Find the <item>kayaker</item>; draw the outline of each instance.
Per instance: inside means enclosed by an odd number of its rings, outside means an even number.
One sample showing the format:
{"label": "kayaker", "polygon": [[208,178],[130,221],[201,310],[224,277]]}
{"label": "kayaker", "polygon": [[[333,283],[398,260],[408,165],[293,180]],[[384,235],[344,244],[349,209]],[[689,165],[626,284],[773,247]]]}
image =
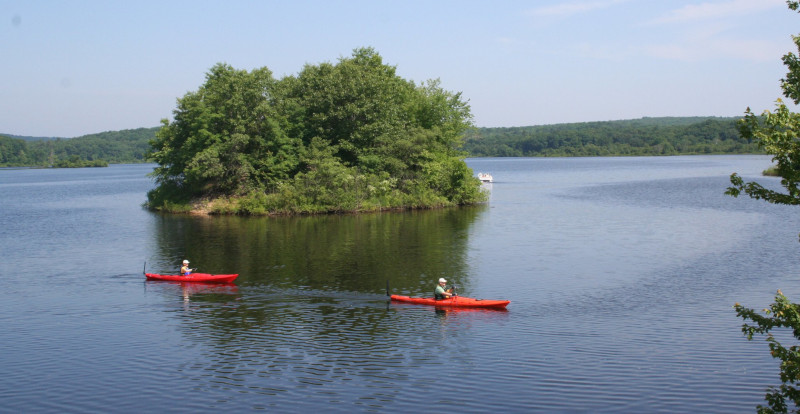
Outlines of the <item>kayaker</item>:
{"label": "kayaker", "polygon": [[435,289],[434,296],[436,300],[448,299],[456,295],[452,294],[452,289],[446,289],[447,280],[443,278],[438,279],[438,284]]}
{"label": "kayaker", "polygon": [[194,269],[190,269],[189,266],[189,261],[187,260],[183,260],[183,264],[180,270],[181,275],[183,276],[187,276],[191,274]]}

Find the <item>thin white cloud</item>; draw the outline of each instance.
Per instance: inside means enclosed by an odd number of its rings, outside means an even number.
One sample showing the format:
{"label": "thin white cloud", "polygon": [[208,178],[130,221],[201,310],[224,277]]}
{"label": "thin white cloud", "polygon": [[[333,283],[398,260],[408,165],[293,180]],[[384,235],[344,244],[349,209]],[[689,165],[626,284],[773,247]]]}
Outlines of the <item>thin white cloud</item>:
{"label": "thin white cloud", "polygon": [[608,8],[616,5],[622,3],[629,1],[630,0],[595,0],[591,1],[580,1],[565,3],[549,6],[541,7],[529,10],[526,14],[539,17],[562,17],[589,12],[595,10]]}
{"label": "thin white cloud", "polygon": [[707,2],[699,4],[693,4],[687,5],[681,8],[672,10],[668,13],[649,22],[653,24],[660,24],[690,22],[713,19],[717,19],[735,16],[743,16],[762,11],[778,7],[786,7],[785,0],[732,0],[721,2]]}
{"label": "thin white cloud", "polygon": [[722,22],[711,22],[680,30],[676,36],[667,36],[665,40],[646,43],[631,42],[623,43],[605,44],[601,42],[585,42],[575,45],[573,49],[577,55],[592,59],[611,61],[620,61],[645,57],[668,61],[698,62],[729,59],[753,62],[761,62],[778,61],[791,47],[790,40],[779,42],[768,39],[755,39],[727,34],[730,30],[730,25]]}
{"label": "thin white cloud", "polygon": [[500,36],[502,37],[496,37],[495,40],[498,44],[505,45],[513,45],[518,43],[520,42],[516,39],[511,37],[504,37]]}
{"label": "thin white cloud", "polygon": [[673,40],[661,43],[654,43],[642,46],[641,50],[645,55],[659,59],[689,61],[704,61],[718,59],[736,59],[748,61],[766,61],[779,59],[785,51],[785,44],[765,39],[757,39],[739,35],[739,30],[753,15],[778,8],[786,8],[785,0],[727,0],[723,1],[707,1],[674,9],[656,18],[645,22],[645,26],[661,25],[672,25],[676,32],[672,35]]}
{"label": "thin white cloud", "polygon": [[709,39],[700,39],[693,42],[651,44],[642,47],[642,53],[653,58],[669,60],[690,61],[706,61],[718,59],[735,59],[749,61],[778,61],[785,51],[776,44],[767,41],[751,40],[742,40],[722,38],[713,38]]}

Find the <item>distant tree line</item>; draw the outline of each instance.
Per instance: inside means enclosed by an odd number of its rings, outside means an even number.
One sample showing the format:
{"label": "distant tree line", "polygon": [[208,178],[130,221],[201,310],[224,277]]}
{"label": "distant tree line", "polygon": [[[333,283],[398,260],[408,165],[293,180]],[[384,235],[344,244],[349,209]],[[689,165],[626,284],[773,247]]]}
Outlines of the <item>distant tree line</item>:
{"label": "distant tree line", "polygon": [[756,144],[740,136],[736,126],[736,118],[696,117],[662,117],[630,120],[563,124],[505,128],[479,128],[469,131],[465,138],[464,148],[472,157],[599,156],[638,156],[762,153]]}
{"label": "distant tree line", "polygon": [[106,166],[110,163],[139,163],[146,162],[145,154],[150,149],[148,141],[154,137],[158,127],[106,132],[68,139],[63,138],[35,140],[29,137],[9,137],[0,135],[0,166],[7,167],[20,166],[63,167]]}
{"label": "distant tree line", "polygon": [[[472,157],[565,156],[647,156],[666,155],[763,153],[756,143],[741,137],[737,130],[735,117],[655,117],[627,120],[500,128],[475,128],[466,132],[463,149]],[[0,166],[56,166],[78,156],[80,160],[88,162],[101,160],[110,163],[136,163],[147,162],[145,154],[150,148],[148,141],[154,138],[159,127],[97,133],[69,139],[62,138],[46,139],[32,137],[0,136]]]}
{"label": "distant tree line", "polygon": [[110,164],[103,160],[99,159],[91,160],[91,161],[82,159],[77,155],[73,155],[66,159],[61,159],[56,162],[51,166],[54,168],[76,168],[99,167],[106,167]]}

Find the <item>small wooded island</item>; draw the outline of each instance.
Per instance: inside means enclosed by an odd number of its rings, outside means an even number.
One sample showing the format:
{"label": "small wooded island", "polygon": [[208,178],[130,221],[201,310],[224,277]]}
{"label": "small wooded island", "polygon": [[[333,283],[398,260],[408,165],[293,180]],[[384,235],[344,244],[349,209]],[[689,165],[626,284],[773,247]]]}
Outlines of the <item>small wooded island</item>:
{"label": "small wooded island", "polygon": [[297,75],[275,79],[269,69],[238,70],[221,63],[211,68],[203,85],[178,100],[172,123],[164,119],[147,155],[158,164],[153,173],[157,186],[148,193],[147,208],[162,211],[219,214],[304,214],[377,211],[391,209],[430,208],[480,203],[488,198],[465,161],[466,154],[461,148],[464,132],[473,125],[470,107],[459,94],[443,90],[437,80],[415,84],[396,75],[395,67],[384,64],[380,55],[373,48],[361,48],[336,63],[308,64]]}

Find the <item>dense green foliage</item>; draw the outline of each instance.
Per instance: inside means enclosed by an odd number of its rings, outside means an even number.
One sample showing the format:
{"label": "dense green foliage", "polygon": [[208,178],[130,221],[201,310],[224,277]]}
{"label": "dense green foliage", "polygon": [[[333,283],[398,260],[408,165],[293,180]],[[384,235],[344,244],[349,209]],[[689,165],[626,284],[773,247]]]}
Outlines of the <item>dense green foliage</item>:
{"label": "dense green foliage", "polygon": [[644,118],[633,120],[563,124],[506,128],[482,128],[470,131],[465,140],[465,149],[473,156],[491,156],[495,157],[522,156],[632,156],[696,154],[751,153],[760,152],[757,146],[739,135],[734,118],[689,117]]}
{"label": "dense green foliage", "polygon": [[9,134],[4,133],[0,133],[0,136],[4,136],[8,138],[21,139],[19,140],[28,141],[40,141],[53,140],[60,139],[60,137],[54,137],[32,136],[25,136]]}
{"label": "dense green foliage", "polygon": [[770,407],[758,406],[758,413],[784,413],[789,412],[789,403],[795,407],[791,412],[796,412],[800,402],[800,389],[795,385],[800,377],[800,346],[795,345],[785,346],[771,334],[772,329],[783,328],[790,330],[796,339],[800,339],[800,304],[792,303],[778,290],[774,303],[771,304],[769,309],[765,309],[763,315],[753,309],[745,307],[738,303],[734,305],[737,315],[746,321],[751,320],[753,324],[743,323],[742,331],[750,341],[757,334],[764,334],[769,345],[771,355],[781,361],[780,368],[780,377],[783,384],[778,387],[770,387],[765,397]]}
{"label": "dense green foliage", "polygon": [[333,64],[306,65],[298,75],[275,79],[267,67],[244,72],[223,64],[214,65],[201,88],[179,99],[172,123],[164,119],[148,155],[159,164],[153,173],[158,186],[147,195],[150,208],[172,211],[205,210],[218,213],[283,214],[381,210],[395,208],[422,208],[468,204],[484,201],[486,196],[464,161],[466,154],[460,150],[463,133],[472,126],[470,109],[459,94],[443,90],[435,80],[418,85],[397,76],[394,67],[383,64],[382,59],[372,48],[356,49],[351,56]]}
{"label": "dense green foliage", "polygon": [[0,136],[0,166],[38,166],[42,167],[53,166],[93,166],[106,165],[110,163],[140,163],[146,161],[145,155],[149,148],[148,141],[154,137],[157,128],[140,128],[132,130],[111,131],[69,139],[47,139],[33,140]]}
{"label": "dense green foliage", "polygon": [[[734,172],[730,178],[732,186],[728,188],[727,193],[735,197],[743,192],[754,199],[762,199],[771,203],[794,205],[800,204],[800,190],[797,186],[800,182],[800,140],[797,136],[800,132],[800,114],[791,112],[779,98],[774,112],[766,111],[760,116],[755,115],[748,108],[745,116],[738,125],[743,136],[754,139],[759,146],[773,156],[777,173],[786,192],[782,192],[768,189],[755,182],[746,182]],[[800,37],[795,38],[800,49]],[[794,102],[800,102],[800,98]]]}
{"label": "dense green foliage", "polygon": [[97,167],[107,167],[108,163],[104,160],[98,159],[91,161],[83,160],[77,155],[73,155],[68,159],[62,159],[53,164],[53,168],[74,168]]}
{"label": "dense green foliage", "polygon": [[[779,98],[774,112],[766,111],[759,117],[748,108],[738,126],[743,137],[753,140],[768,153],[772,155],[776,164],[776,169],[786,193],[768,189],[755,182],[746,182],[735,173],[731,175],[731,185],[725,193],[737,197],[743,192],[752,198],[759,199],[778,204],[800,205],[800,192],[797,187],[800,176],[800,114],[791,112]],[[737,303],[734,307],[738,316],[754,324],[743,324],[742,330],[749,340],[756,334],[765,334],[772,356],[780,361],[780,379],[782,383],[779,387],[770,387],[765,396],[768,406],[758,406],[759,413],[797,412],[800,407],[800,347],[797,343],[787,346],[775,338],[771,331],[777,328],[788,329],[796,340],[800,340],[800,304],[792,303],[778,290],[774,303],[762,315]],[[791,52],[783,56],[783,61],[789,70],[781,85],[785,97],[793,100],[795,104],[800,103],[800,58]],[[790,9],[797,11],[800,6],[798,1],[786,1]],[[794,41],[800,52],[800,36],[793,36]]]}
{"label": "dense green foliage", "polygon": [[20,139],[9,138],[4,136],[0,136],[0,166],[20,166],[43,165],[46,160],[35,160],[29,154],[27,142]]}

